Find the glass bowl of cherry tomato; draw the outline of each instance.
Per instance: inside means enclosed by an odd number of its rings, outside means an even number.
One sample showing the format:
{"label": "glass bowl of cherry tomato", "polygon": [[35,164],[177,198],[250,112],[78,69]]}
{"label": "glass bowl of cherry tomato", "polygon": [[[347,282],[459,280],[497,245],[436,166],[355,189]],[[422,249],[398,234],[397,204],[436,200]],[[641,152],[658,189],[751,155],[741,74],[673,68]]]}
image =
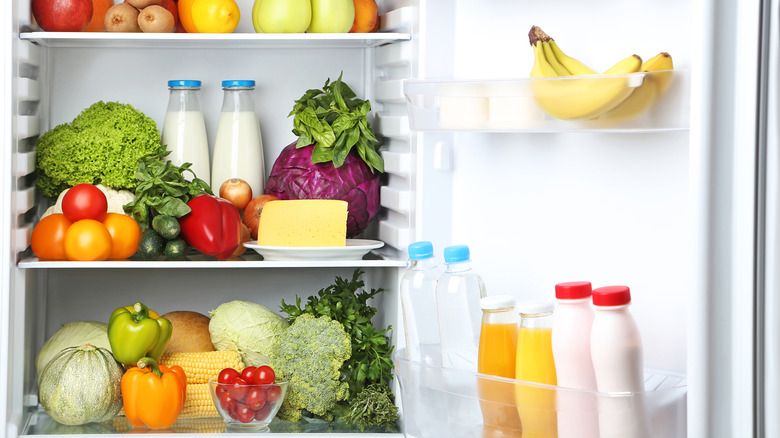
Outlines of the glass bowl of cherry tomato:
{"label": "glass bowl of cherry tomato", "polygon": [[240,372],[231,368],[222,369],[216,381],[209,379],[209,385],[212,398],[217,410],[224,421],[230,426],[257,429],[261,431],[267,431],[269,426],[282,404],[287,393],[288,382],[276,382],[273,370],[268,365],[257,367],[246,367]]}

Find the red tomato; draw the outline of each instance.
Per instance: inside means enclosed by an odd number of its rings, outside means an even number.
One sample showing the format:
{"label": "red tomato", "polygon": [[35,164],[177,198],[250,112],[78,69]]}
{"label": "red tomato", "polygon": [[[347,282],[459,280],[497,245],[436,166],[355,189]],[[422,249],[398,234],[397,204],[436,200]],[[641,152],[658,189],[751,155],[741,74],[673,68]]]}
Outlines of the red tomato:
{"label": "red tomato", "polygon": [[254,411],[258,410],[263,407],[266,403],[266,393],[265,388],[261,387],[251,387],[248,391],[245,399],[245,403]]}
{"label": "red tomato", "polygon": [[255,374],[255,380],[251,383],[260,384],[270,384],[275,382],[275,374],[272,368],[266,365],[262,365],[256,369]]}
{"label": "red tomato", "polygon": [[[235,401],[233,399],[230,394],[224,386],[219,386],[217,389],[217,393],[221,408],[226,412],[229,412],[231,406],[235,405]],[[219,389],[224,389],[220,392]]]}
{"label": "red tomato", "polygon": [[34,254],[39,258],[43,260],[66,260],[65,246],[64,242],[67,229],[71,226],[73,222],[62,214],[52,214],[42,219],[36,224],[31,237],[31,247]]}
{"label": "red tomato", "polygon": [[218,378],[218,383],[224,384],[232,382],[233,379],[240,377],[240,373],[234,369],[230,368],[225,368],[219,373]]}
{"label": "red tomato", "polygon": [[275,402],[280,399],[282,392],[282,391],[281,387],[277,386],[268,386],[266,396],[268,403],[272,403]]}
{"label": "red tomato", "polygon": [[259,421],[268,421],[271,419],[267,418],[270,416],[273,406],[269,403],[266,403],[265,405],[258,410],[254,412],[254,418]]}
{"label": "red tomato", "polygon": [[243,423],[248,423],[253,421],[255,417],[255,411],[248,406],[239,402],[236,407],[236,419]]}
{"label": "red tomato", "polygon": [[234,400],[239,401],[243,401],[249,389],[249,387],[245,381],[239,377],[232,380],[227,387],[228,392]]}
{"label": "red tomato", "polygon": [[254,380],[256,372],[257,367],[253,366],[248,366],[243,369],[241,373],[241,378],[247,382],[249,384],[257,383]]}
{"label": "red tomato", "polygon": [[83,219],[90,219],[102,221],[106,215],[108,207],[106,195],[100,189],[91,184],[78,184],[68,190],[63,197],[62,204],[63,214],[74,222]]}

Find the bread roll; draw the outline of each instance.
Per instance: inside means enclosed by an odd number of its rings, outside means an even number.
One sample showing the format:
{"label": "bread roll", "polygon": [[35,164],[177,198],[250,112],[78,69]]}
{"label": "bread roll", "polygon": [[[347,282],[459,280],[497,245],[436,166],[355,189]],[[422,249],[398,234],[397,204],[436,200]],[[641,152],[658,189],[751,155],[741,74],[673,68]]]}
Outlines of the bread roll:
{"label": "bread roll", "polygon": [[188,311],[174,311],[161,315],[172,323],[173,329],[170,343],[165,351],[167,353],[216,351],[211,341],[210,334],[208,328],[210,320],[208,316],[196,312]]}

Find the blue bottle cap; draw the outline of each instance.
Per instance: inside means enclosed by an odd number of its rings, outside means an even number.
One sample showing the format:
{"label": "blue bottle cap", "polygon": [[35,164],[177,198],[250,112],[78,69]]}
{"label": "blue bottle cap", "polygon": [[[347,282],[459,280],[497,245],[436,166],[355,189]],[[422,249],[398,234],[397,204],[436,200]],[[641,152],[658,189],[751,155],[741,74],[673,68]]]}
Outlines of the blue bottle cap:
{"label": "blue bottle cap", "polygon": [[469,249],[467,245],[455,245],[444,248],[444,253],[445,263],[456,263],[470,260],[470,253]]}
{"label": "blue bottle cap", "polygon": [[253,80],[224,80],[226,81],[222,81],[222,87],[254,87],[255,85],[255,81]]}
{"label": "blue bottle cap", "polygon": [[168,82],[168,86],[171,87],[200,87],[201,85],[201,81],[197,80],[169,80]]}
{"label": "blue bottle cap", "polygon": [[408,247],[408,251],[410,260],[414,261],[426,259],[433,257],[433,246],[431,242],[427,241],[421,241],[412,243]]}

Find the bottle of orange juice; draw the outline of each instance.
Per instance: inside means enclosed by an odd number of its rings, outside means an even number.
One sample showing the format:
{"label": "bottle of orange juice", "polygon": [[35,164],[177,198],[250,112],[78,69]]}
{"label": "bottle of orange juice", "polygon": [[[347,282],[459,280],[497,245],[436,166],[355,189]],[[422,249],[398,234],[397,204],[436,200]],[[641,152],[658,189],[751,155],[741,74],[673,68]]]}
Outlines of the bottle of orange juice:
{"label": "bottle of orange juice", "polygon": [[[515,313],[515,298],[508,295],[486,296],[481,299],[482,319],[478,355],[478,373],[491,375],[510,379],[514,379],[515,371],[518,325]],[[483,417],[483,438],[521,437],[522,435],[518,413],[515,403],[514,386],[511,382],[479,376],[479,389],[480,405]]]}
{"label": "bottle of orange juice", "polygon": [[515,379],[523,381],[545,384],[543,385],[526,384],[519,381],[515,388],[515,399],[523,431],[523,438],[557,438],[556,394],[555,387],[557,380],[553,358],[551,338],[554,304],[548,300],[519,303],[520,324],[518,337]]}

